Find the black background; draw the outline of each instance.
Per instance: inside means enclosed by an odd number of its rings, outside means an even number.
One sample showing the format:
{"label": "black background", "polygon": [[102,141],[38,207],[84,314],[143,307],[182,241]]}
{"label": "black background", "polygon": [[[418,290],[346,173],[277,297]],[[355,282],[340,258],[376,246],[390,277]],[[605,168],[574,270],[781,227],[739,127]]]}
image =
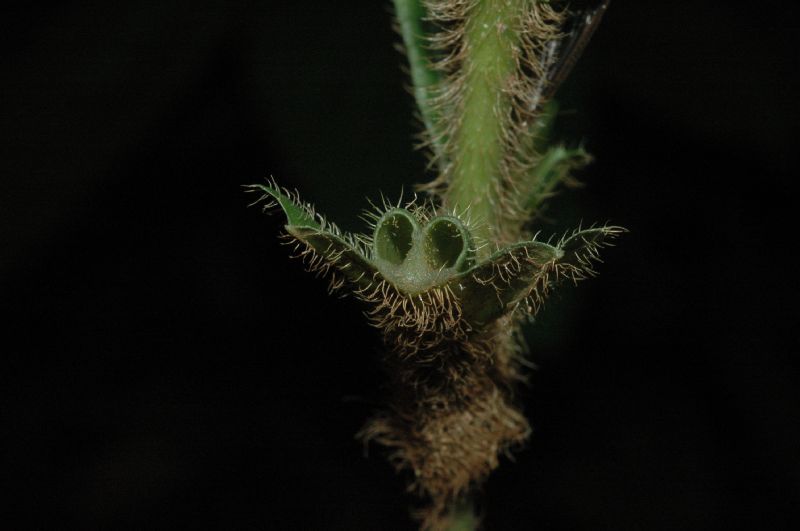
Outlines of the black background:
{"label": "black background", "polygon": [[[21,2],[3,7],[0,56],[0,273],[3,485],[2,516],[37,528],[405,529],[413,529],[406,512],[412,502],[377,448],[366,458],[353,435],[380,401],[379,341],[355,302],[327,297],[324,282],[307,275],[277,239],[282,220],[249,207],[240,186],[273,175],[348,229],[361,229],[356,213],[383,190],[389,197],[425,178],[423,156],[411,149],[415,125],[386,2],[196,2],[63,3],[56,7]],[[487,529],[642,530],[792,529],[800,496],[800,372],[797,361],[796,195],[788,190],[794,184],[798,133],[798,8],[771,0],[734,7],[727,2],[615,2],[561,96],[563,138],[585,142],[598,161],[580,175],[586,186],[555,199],[545,231],[555,232],[583,221],[611,221],[632,231],[606,253],[599,277],[553,297],[531,335],[532,359],[539,365],[522,397],[535,430],[529,446],[490,478],[483,501]]]}

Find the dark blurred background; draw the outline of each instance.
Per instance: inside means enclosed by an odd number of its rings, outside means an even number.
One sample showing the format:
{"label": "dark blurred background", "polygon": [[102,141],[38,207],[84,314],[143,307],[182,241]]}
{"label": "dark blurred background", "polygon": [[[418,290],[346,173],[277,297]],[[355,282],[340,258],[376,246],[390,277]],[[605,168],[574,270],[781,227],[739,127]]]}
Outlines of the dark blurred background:
{"label": "dark blurred background", "polygon": [[[411,150],[416,126],[386,1],[312,2],[115,2],[7,3],[0,15],[0,274],[2,414],[2,519],[41,529],[251,529],[412,530],[406,509],[413,502],[376,447],[366,459],[353,434],[381,402],[380,341],[364,322],[358,302],[327,297],[324,282],[306,274],[277,238],[282,220],[249,207],[241,186],[273,175],[349,230],[364,228],[356,214],[382,191],[396,199],[401,188],[426,179],[423,154]],[[800,373],[797,336],[794,185],[798,134],[798,8],[792,3],[767,0],[736,7],[727,2],[615,2],[563,92],[559,135],[572,142],[584,141],[597,161],[579,175],[586,187],[556,197],[543,230],[557,232],[582,220],[619,223],[632,231],[605,253],[600,277],[555,295],[531,332],[531,357],[538,367],[521,397],[535,430],[529,446],[491,476],[483,502],[488,530],[710,530],[795,529],[800,492]]]}

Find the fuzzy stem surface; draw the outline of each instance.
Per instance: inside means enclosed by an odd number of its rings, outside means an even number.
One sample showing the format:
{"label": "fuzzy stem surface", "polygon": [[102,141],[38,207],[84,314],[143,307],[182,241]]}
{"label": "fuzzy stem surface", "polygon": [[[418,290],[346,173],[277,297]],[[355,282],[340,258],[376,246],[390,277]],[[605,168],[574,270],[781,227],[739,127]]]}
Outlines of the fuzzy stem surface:
{"label": "fuzzy stem surface", "polygon": [[474,531],[478,528],[479,520],[475,514],[472,502],[467,499],[462,499],[452,505],[450,509],[450,519],[451,523],[446,531]]}
{"label": "fuzzy stem surface", "polygon": [[435,113],[431,105],[432,91],[440,80],[440,74],[431,68],[431,63],[426,48],[427,43],[424,29],[422,25],[426,15],[425,7],[422,0],[394,0],[395,12],[408,61],[415,99],[423,122],[431,142],[431,146],[440,165],[444,164],[441,155],[441,137],[436,125]]}
{"label": "fuzzy stem surface", "polygon": [[[464,71],[463,104],[460,124],[454,137],[453,166],[446,195],[447,205],[459,211],[469,207],[472,218],[478,222],[477,236],[485,241],[492,241],[498,225],[499,190],[505,143],[504,134],[511,110],[512,103],[506,89],[517,67],[515,60],[519,39],[516,29],[519,14],[526,6],[528,0],[482,0],[474,5],[466,20],[463,66]],[[492,251],[487,247],[481,251],[484,256]]]}

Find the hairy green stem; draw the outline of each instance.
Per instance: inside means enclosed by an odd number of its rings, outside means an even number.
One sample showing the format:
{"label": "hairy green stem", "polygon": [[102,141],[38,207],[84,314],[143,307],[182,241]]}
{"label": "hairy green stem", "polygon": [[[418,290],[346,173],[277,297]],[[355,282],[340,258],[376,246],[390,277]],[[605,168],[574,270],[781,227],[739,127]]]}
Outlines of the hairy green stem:
{"label": "hairy green stem", "polygon": [[[469,207],[473,219],[478,221],[477,236],[491,242],[498,228],[499,208],[498,189],[505,146],[504,135],[512,104],[507,89],[509,80],[516,71],[515,57],[519,39],[516,29],[519,14],[526,7],[528,0],[484,0],[475,4],[466,21],[463,66],[463,95],[460,124],[454,137],[453,165],[446,197],[448,206],[459,211]],[[482,254],[487,255],[491,250],[485,247]]]}
{"label": "hairy green stem", "polygon": [[474,531],[478,528],[479,520],[475,514],[472,502],[468,499],[464,498],[453,504],[450,509],[450,525],[446,531]]}
{"label": "hairy green stem", "polygon": [[444,163],[441,154],[441,133],[437,128],[437,120],[431,104],[432,92],[440,81],[441,75],[431,67],[431,62],[427,52],[428,44],[422,24],[426,17],[426,12],[422,0],[394,0],[395,11],[408,61],[415,99],[423,122],[428,134],[432,149],[441,169]]}

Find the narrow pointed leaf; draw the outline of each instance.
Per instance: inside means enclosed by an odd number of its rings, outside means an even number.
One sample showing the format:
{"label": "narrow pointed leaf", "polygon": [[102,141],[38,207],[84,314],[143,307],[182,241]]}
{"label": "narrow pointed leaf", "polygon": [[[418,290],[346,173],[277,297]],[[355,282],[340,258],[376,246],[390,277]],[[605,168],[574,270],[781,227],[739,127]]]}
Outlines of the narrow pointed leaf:
{"label": "narrow pointed leaf", "polygon": [[429,136],[434,153],[440,164],[444,164],[442,158],[442,139],[438,118],[432,104],[435,89],[441,81],[441,74],[433,68],[428,51],[429,44],[426,38],[423,23],[427,16],[423,0],[394,0],[395,12],[405,51],[407,56],[414,95],[423,121]]}
{"label": "narrow pointed leaf", "polygon": [[608,226],[577,231],[569,237],[562,240],[558,247],[563,251],[564,255],[558,263],[556,270],[559,278],[570,278],[575,281],[596,275],[592,263],[600,261],[599,254],[599,249],[612,245],[611,241],[627,230],[616,226]]}
{"label": "narrow pointed leaf", "polygon": [[311,247],[322,261],[318,265],[312,264],[312,269],[318,269],[324,271],[333,266],[355,289],[367,289],[381,276],[376,267],[360,252],[351,244],[341,237],[335,234],[306,227],[287,226],[287,231],[298,240]]}
{"label": "narrow pointed leaf", "polygon": [[591,157],[582,147],[574,148],[567,148],[562,145],[557,145],[548,149],[544,154],[531,175],[531,189],[525,201],[525,207],[531,214],[536,214],[545,200],[551,196],[560,183],[570,184],[570,176],[573,171],[581,168],[591,162]]}
{"label": "narrow pointed leaf", "polygon": [[367,289],[379,275],[376,268],[356,246],[331,225],[326,226],[316,220],[311,206],[293,198],[275,186],[263,185],[251,185],[249,189],[264,191],[264,198],[271,198],[280,206],[287,219],[286,230],[290,235],[314,252],[307,261],[311,270],[326,273],[333,267],[339,275],[344,277],[355,289]]}
{"label": "narrow pointed leaf", "polygon": [[545,243],[533,241],[515,244],[493,254],[485,261],[450,281],[448,285],[460,300],[463,316],[470,324],[479,328],[488,324],[513,309],[516,303],[531,294],[546,277],[547,273],[563,254],[561,250]]}
{"label": "narrow pointed leaf", "polygon": [[532,146],[535,152],[540,154],[546,151],[553,141],[553,132],[559,109],[559,105],[556,100],[552,99],[544,104],[540,113],[532,126]]}
{"label": "narrow pointed leaf", "polygon": [[248,190],[252,192],[260,190],[265,193],[260,199],[272,199],[280,206],[287,218],[287,226],[292,226],[314,228],[319,230],[323,227],[315,219],[315,217],[309,205],[306,205],[294,200],[276,186],[265,185],[261,184],[256,184],[247,186]]}

